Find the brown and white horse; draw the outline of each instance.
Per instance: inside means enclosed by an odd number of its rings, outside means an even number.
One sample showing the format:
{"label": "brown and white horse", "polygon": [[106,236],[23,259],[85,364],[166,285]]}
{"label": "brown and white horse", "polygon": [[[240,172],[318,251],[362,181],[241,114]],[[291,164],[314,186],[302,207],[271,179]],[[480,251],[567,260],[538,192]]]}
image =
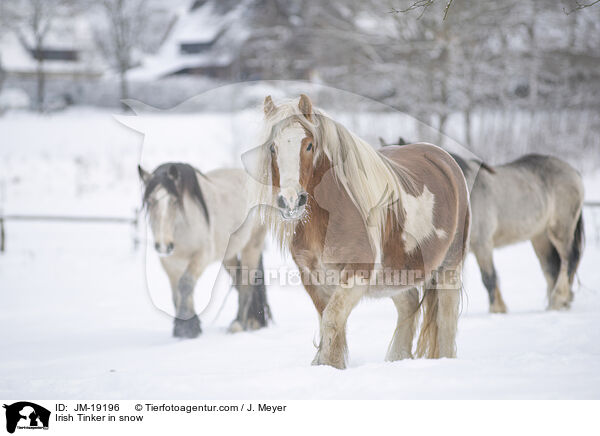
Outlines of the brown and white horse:
{"label": "brown and white horse", "polygon": [[[417,326],[419,307],[423,307],[423,317],[416,355],[430,358],[455,357],[462,266],[468,244],[470,213],[467,186],[461,170],[449,154],[434,145],[417,144],[401,147],[389,147],[379,152],[319,109],[314,109],[309,98],[303,94],[299,99],[275,106],[269,95],[264,102],[264,129],[261,146],[256,149],[255,167],[249,166],[261,183],[257,196],[263,217],[273,230],[282,246],[289,248],[301,274],[303,283],[320,316],[320,343],[313,363],[346,368],[346,321],[352,310],[363,297],[391,297],[398,311],[397,326],[387,354],[387,361],[413,357],[413,338]],[[419,301],[419,287],[424,289],[423,300]]]}

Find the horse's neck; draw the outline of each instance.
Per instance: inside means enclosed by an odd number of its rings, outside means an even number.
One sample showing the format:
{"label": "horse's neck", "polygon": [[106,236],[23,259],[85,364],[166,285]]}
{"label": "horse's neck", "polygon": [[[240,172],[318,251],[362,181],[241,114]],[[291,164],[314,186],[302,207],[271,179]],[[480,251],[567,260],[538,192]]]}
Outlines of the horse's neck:
{"label": "horse's neck", "polygon": [[326,233],[327,224],[329,219],[329,213],[326,208],[326,204],[321,204],[322,200],[316,198],[317,192],[321,192],[325,187],[325,185],[330,185],[329,177],[325,177],[331,170],[331,162],[326,158],[321,158],[314,169],[312,178],[306,189],[308,194],[308,201],[307,205],[308,213],[308,218],[297,225],[294,240],[294,244],[303,248],[309,248],[317,250],[324,244]]}
{"label": "horse's neck", "polygon": [[197,200],[193,198],[188,194],[186,193],[183,198],[184,206],[179,212],[181,215],[181,220],[189,229],[191,233],[201,232],[203,233],[207,233],[209,227],[202,207]]}
{"label": "horse's neck", "polygon": [[370,251],[365,223],[358,209],[354,204],[345,189],[335,178],[333,170],[330,164],[325,164],[315,169],[314,182],[308,187],[309,199],[309,218],[298,226],[302,226],[297,233],[297,240],[298,244],[310,249],[326,258],[330,257],[327,252],[334,252],[342,256],[341,263],[355,259],[354,253],[345,253],[349,247],[356,248],[358,243],[363,250]]}

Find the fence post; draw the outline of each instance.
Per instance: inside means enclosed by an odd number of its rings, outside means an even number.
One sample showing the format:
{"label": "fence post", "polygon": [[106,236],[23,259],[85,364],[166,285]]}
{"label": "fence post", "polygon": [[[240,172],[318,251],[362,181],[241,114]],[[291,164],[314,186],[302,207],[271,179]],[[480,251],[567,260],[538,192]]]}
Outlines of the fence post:
{"label": "fence post", "polygon": [[136,253],[138,249],[140,244],[139,233],[139,219],[140,211],[137,207],[134,211],[134,219],[132,220],[133,242],[133,248]]}
{"label": "fence post", "polygon": [[4,253],[5,249],[5,235],[4,222],[4,218],[2,217],[0,217],[0,253]]}

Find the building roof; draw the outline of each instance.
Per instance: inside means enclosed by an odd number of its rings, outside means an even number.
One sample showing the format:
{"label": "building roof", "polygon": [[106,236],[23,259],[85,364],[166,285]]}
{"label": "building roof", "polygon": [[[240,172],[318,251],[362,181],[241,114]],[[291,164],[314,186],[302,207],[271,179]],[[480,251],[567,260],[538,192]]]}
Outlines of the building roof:
{"label": "building roof", "polygon": [[182,70],[206,67],[225,67],[230,65],[234,59],[239,43],[244,41],[248,35],[241,16],[246,8],[246,1],[242,1],[235,7],[222,11],[218,9],[214,1],[206,1],[195,8],[190,7],[196,2],[192,1],[187,9],[179,12],[175,23],[161,47],[156,54],[146,57],[142,60],[141,65],[130,72],[130,77],[134,79],[147,80],[168,76]]}
{"label": "building roof", "polygon": [[[45,40],[43,48],[45,57],[42,68],[49,74],[89,74],[96,75],[100,74],[105,70],[106,66],[95,47],[91,28],[83,18],[73,18],[55,23]],[[38,65],[32,43],[30,42],[27,34],[18,35],[14,32],[7,32],[0,36],[0,50],[3,69],[9,73],[22,74],[32,74],[36,72]]]}

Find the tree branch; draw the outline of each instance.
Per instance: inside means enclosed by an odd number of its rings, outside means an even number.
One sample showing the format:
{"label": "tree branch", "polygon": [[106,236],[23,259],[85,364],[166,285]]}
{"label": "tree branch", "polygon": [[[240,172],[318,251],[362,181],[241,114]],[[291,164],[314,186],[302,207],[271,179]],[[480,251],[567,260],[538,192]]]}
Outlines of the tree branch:
{"label": "tree branch", "polygon": [[596,4],[600,3],[600,0],[595,0],[590,3],[581,3],[578,1],[575,2],[575,7],[569,10],[565,8],[563,8],[564,14],[568,15],[579,10],[587,8],[595,5]]}
{"label": "tree branch", "polygon": [[[415,0],[410,6],[404,9],[398,9],[392,8],[389,12],[394,14],[403,13],[407,13],[417,9],[421,9],[421,12],[417,18],[421,18],[428,8],[434,4],[437,0]],[[453,2],[453,0],[446,0],[446,4],[444,8],[443,20],[445,20],[447,17],[449,9]],[[597,0],[593,3],[599,2],[600,0]]]}

